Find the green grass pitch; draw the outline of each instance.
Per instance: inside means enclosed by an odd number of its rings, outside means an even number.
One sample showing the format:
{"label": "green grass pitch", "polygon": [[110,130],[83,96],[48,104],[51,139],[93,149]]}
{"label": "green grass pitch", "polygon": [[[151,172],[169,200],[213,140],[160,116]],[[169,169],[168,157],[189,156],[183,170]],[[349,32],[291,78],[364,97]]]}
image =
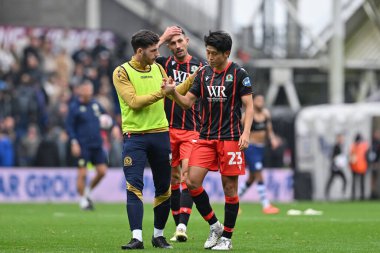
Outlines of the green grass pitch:
{"label": "green grass pitch", "polygon": [[[238,218],[233,240],[233,252],[282,252],[314,252],[375,252],[380,252],[380,202],[343,202],[333,203],[311,202],[299,202],[301,203],[279,204],[282,213],[275,215],[262,215],[259,204],[245,203],[241,204],[243,212]],[[118,204],[97,204],[95,212],[84,212],[79,210],[77,204],[0,204],[0,252],[122,252],[120,246],[128,242],[131,236],[124,203]],[[205,252],[203,244],[208,235],[208,227],[195,208],[188,227],[189,240],[185,243],[175,243],[172,252]],[[145,252],[157,252],[162,250],[153,248],[150,241],[153,230],[153,214],[151,205],[145,205],[145,209],[143,229]],[[324,211],[323,216],[286,216],[287,209],[297,209],[304,210],[308,208]],[[169,239],[174,231],[173,219],[170,217],[164,234]],[[213,204],[215,211],[220,220],[223,221],[223,204]]]}

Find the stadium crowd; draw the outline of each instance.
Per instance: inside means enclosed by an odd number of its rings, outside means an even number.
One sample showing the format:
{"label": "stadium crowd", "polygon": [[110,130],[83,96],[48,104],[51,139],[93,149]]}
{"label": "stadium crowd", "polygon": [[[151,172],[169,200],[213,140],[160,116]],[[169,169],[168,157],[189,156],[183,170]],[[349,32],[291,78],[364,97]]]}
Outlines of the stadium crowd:
{"label": "stadium crowd", "polygon": [[[94,87],[94,96],[111,116],[118,122],[120,117],[117,96],[112,83],[112,71],[120,61],[115,56],[126,59],[123,48],[116,53],[107,48],[99,38],[94,47],[87,47],[85,41],[75,47],[66,40],[55,43],[43,36],[36,36],[30,35],[24,40],[19,40],[10,47],[6,47],[0,43],[0,166],[6,167],[15,166],[27,167],[32,166],[50,167],[61,166],[73,166],[68,141],[68,136],[65,130],[65,119],[67,115],[69,103],[75,95],[78,85],[85,79],[90,80]],[[121,131],[115,128],[110,132],[102,132],[104,147],[109,153],[109,166],[121,166],[121,146],[122,138]],[[114,50],[120,50],[119,46]]]}

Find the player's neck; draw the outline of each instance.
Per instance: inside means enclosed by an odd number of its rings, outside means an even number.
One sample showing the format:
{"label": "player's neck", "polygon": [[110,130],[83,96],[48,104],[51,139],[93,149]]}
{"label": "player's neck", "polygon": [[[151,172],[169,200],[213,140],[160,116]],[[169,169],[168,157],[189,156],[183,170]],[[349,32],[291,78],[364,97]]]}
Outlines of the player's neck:
{"label": "player's neck", "polygon": [[132,61],[138,69],[145,70],[146,70],[146,69],[149,64],[145,61],[144,62],[143,58],[138,55],[134,55],[132,58]]}
{"label": "player's neck", "polygon": [[178,58],[174,56],[175,61],[179,63],[182,63],[190,61],[191,57],[192,56],[188,54],[183,57],[179,58]]}
{"label": "player's neck", "polygon": [[219,73],[224,71],[229,65],[230,62],[227,60],[225,61],[220,65],[216,67],[214,67],[214,71]]}

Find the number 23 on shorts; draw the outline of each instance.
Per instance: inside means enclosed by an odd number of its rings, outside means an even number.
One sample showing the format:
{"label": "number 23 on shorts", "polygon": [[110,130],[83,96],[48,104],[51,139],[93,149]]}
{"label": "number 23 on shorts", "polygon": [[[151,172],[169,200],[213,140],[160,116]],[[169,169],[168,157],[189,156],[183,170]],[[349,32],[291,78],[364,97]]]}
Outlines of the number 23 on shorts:
{"label": "number 23 on shorts", "polygon": [[231,175],[244,175],[245,173],[245,167],[244,154],[240,149],[239,151],[238,142],[236,141],[225,141],[224,144],[224,151],[225,157],[224,155],[221,170],[222,174]]}

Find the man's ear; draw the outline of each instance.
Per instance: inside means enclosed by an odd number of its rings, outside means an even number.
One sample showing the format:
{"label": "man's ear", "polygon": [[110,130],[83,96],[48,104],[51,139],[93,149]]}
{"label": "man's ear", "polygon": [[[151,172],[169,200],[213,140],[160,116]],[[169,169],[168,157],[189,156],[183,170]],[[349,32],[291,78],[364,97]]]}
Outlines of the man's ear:
{"label": "man's ear", "polygon": [[142,55],[143,51],[143,49],[142,48],[138,48],[136,52],[137,54]]}
{"label": "man's ear", "polygon": [[224,55],[228,58],[229,58],[231,51],[228,51],[224,52]]}

